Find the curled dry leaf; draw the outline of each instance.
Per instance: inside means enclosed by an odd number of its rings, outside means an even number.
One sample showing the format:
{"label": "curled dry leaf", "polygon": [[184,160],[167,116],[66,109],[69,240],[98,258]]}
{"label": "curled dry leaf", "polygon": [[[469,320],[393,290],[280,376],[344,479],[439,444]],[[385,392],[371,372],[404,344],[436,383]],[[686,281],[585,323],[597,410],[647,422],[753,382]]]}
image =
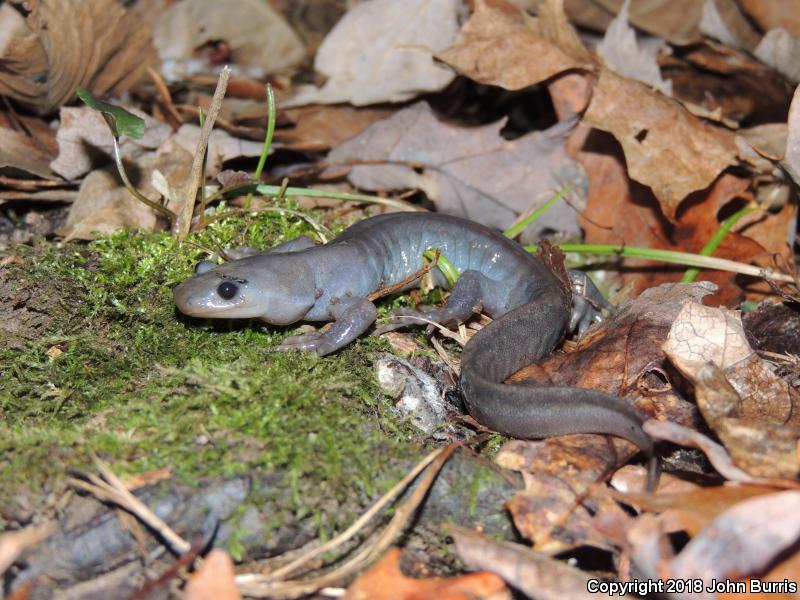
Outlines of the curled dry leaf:
{"label": "curled dry leaf", "polygon": [[476,0],[473,14],[461,30],[454,44],[436,55],[439,59],[451,66],[460,73],[480,83],[496,85],[513,91],[545,80],[561,72],[573,69],[594,70],[596,66],[563,13],[560,1],[547,0],[540,7],[540,16],[536,19],[531,17],[505,0]]}
{"label": "curled dry leaf", "polygon": [[608,70],[603,70],[594,89],[592,99],[582,121],[595,128],[612,133],[622,146],[631,178],[651,187],[660,203],[663,214],[670,220],[675,220],[678,206],[690,193],[707,187],[714,181],[722,170],[736,163],[737,150],[733,136],[717,130],[701,122],[678,103],[652,91],[645,85],[619,76]]}
{"label": "curled dry leaf", "polygon": [[372,568],[358,577],[344,595],[343,600],[488,600],[492,599],[501,600],[510,598],[503,580],[493,573],[481,572],[449,578],[414,579],[403,574],[400,569],[401,552],[399,548],[393,548]]}
{"label": "curled dry leaf", "polygon": [[800,36],[800,13],[796,10],[797,6],[794,0],[737,0],[740,6],[758,25],[765,32],[777,27],[784,28],[793,34]]}
{"label": "curled dry leaf", "polygon": [[745,500],[737,504],[714,519],[701,533],[691,540],[681,552],[667,564],[669,576],[688,579],[701,578],[708,584],[713,579],[720,581],[738,579],[748,575],[758,575],[788,548],[794,545],[800,537],[800,491],[782,491]]}
{"label": "curled dry leaf", "polygon": [[758,357],[747,342],[739,313],[688,303],[675,321],[664,348],[674,365],[695,385],[698,404],[710,427],[718,434],[738,465],[754,475],[762,477],[794,477],[800,470],[796,448],[800,430],[786,382],[775,375],[769,365]]}
{"label": "curled dry leaf", "polygon": [[33,0],[25,3],[30,12],[26,20],[30,34],[14,38],[6,47],[0,62],[0,94],[10,97],[40,114],[47,114],[75,97],[75,88],[80,85],[98,95],[119,94],[127,90],[143,76],[147,67],[157,67],[157,55],[151,43],[149,27],[128,13],[117,0]]}
{"label": "curled dry leaf", "polygon": [[[332,151],[326,160],[331,170],[350,166],[348,180],[358,187],[370,190],[422,189],[442,212],[467,217],[495,227],[508,227],[519,214],[542,204],[559,189],[570,182],[581,184],[584,176],[564,151],[564,141],[573,123],[563,122],[542,133],[535,132],[510,141],[499,135],[505,121],[478,127],[457,126],[438,120],[429,106],[422,102],[399,111],[394,115],[372,125],[361,134]],[[546,228],[571,233],[579,233],[575,209],[564,203],[560,203],[549,210],[528,229],[531,236]]]}
{"label": "curled dry leaf", "polygon": [[319,47],[314,64],[316,70],[328,78],[322,89],[310,86],[301,89],[285,106],[347,102],[357,106],[386,102],[399,102],[411,99],[423,93],[441,90],[455,77],[451,70],[433,62],[433,54],[449,45],[455,38],[458,28],[459,0],[374,0],[353,6],[336,25]]}
{"label": "curled dry leaf", "polygon": [[[246,69],[248,74],[258,77],[297,65],[305,58],[305,48],[298,36],[279,13],[267,2],[260,0],[238,0],[234,3],[220,2],[216,0],[185,0],[173,4],[158,20],[153,31],[154,43],[163,61],[192,62],[194,51],[209,42],[224,41],[230,50],[232,61],[238,67]],[[183,72],[192,70],[191,66],[183,63],[178,71]],[[218,67],[207,65],[215,71]]]}
{"label": "curled dry leaf", "polygon": [[752,51],[758,43],[759,34],[753,26],[741,12],[735,0],[705,0],[699,27],[701,32],[706,35],[717,39],[731,47]]}

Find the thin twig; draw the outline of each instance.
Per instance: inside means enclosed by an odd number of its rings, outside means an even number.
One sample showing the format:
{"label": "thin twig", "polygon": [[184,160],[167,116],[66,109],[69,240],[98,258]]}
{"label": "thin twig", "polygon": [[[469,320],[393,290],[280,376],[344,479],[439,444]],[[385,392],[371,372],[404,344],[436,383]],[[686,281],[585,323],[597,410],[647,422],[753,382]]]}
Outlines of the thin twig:
{"label": "thin twig", "polygon": [[226,66],[221,70],[216,89],[203,126],[188,177],[179,193],[179,204],[178,213],[173,228],[173,232],[180,241],[184,240],[189,234],[198,188],[206,183],[200,180],[209,138],[215,122],[221,108],[232,70]]}
{"label": "thin twig", "polygon": [[438,263],[441,253],[439,249],[435,249],[435,254],[433,260],[411,275],[396,283],[387,287],[379,289],[368,296],[367,299],[372,302],[397,291],[404,287],[406,285],[422,277],[431,271]]}
{"label": "thin twig", "polygon": [[426,496],[432,483],[447,460],[457,448],[465,444],[460,442],[448,446],[437,451],[431,466],[409,498],[400,506],[387,527],[377,538],[364,545],[357,554],[341,566],[319,577],[304,581],[291,581],[277,582],[270,580],[269,576],[249,575],[239,575],[236,579],[240,592],[255,597],[265,597],[295,595],[313,592],[349,576],[360,570],[370,561],[390,546]]}
{"label": "thin twig", "polygon": [[176,122],[179,127],[184,121],[184,120],[176,109],[170,92],[166,84],[160,74],[151,67],[149,65],[146,69],[150,77],[153,82],[162,104],[169,114]]}
{"label": "thin twig", "polygon": [[87,475],[88,482],[75,478],[69,478],[68,483],[73,486],[91,493],[102,500],[116,504],[128,511],[153,530],[157,532],[168,544],[173,551],[181,555],[190,550],[190,544],[176,533],[160,518],[154,513],[140,500],[130,492],[125,485],[101,459],[95,457],[95,463],[103,478],[93,474]]}

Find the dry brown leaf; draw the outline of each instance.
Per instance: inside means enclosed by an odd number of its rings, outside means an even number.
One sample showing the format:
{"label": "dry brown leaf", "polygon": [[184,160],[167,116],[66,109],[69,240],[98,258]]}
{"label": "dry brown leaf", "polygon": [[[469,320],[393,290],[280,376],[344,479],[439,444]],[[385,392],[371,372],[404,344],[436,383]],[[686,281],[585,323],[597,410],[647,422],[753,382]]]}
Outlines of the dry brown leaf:
{"label": "dry brown leaf", "polygon": [[[249,75],[258,77],[297,65],[306,57],[303,43],[281,15],[267,2],[260,0],[238,0],[232,4],[215,0],[184,0],[172,5],[159,19],[154,28],[154,43],[162,60],[169,61],[166,70],[173,78],[197,70],[193,52],[207,43],[223,41],[229,48],[234,65],[244,69]],[[216,72],[218,65],[203,65]]]}
{"label": "dry brown leaf", "polygon": [[[702,15],[702,3],[698,0],[636,0],[630,8],[630,22],[638,28],[677,45],[686,45],[700,41],[699,23]],[[614,16],[619,13],[624,0],[565,0],[565,10],[573,22],[602,31],[606,29]]]}
{"label": "dry brown leaf", "polygon": [[502,579],[492,573],[482,572],[448,578],[413,579],[403,574],[400,569],[401,549],[393,548],[372,568],[358,577],[343,596],[343,600],[484,600],[509,598],[505,584]]}
{"label": "dry brown leaf", "polygon": [[391,115],[390,111],[383,109],[374,109],[356,108],[344,105],[330,106],[323,105],[288,109],[285,113],[290,121],[294,122],[294,129],[279,129],[274,138],[288,148],[300,151],[320,151],[334,148],[361,133],[368,127],[378,121]]}
{"label": "dry brown leaf", "polygon": [[635,32],[628,22],[630,0],[625,0],[622,9],[609,26],[603,39],[597,47],[597,51],[603,60],[605,65],[620,75],[642,82],[656,89],[669,96],[672,92],[672,86],[671,82],[662,78],[656,56],[662,44],[655,44],[641,45],[637,43]]}
{"label": "dry brown leaf", "polygon": [[437,57],[467,77],[481,83],[501,86],[506,89],[515,90],[543,81],[561,72],[572,69],[595,70],[595,65],[565,17],[557,0],[547,0],[542,6],[542,13],[538,19],[533,18],[504,0],[476,0],[474,13],[462,28],[454,44],[445,50],[438,53]]}
{"label": "dry brown leaf", "polygon": [[185,595],[185,600],[240,600],[241,596],[237,588],[234,577],[234,568],[230,556],[222,549],[213,549],[203,561],[201,567],[190,578],[186,586]]}
{"label": "dry brown leaf", "polygon": [[[58,156],[49,164],[52,170],[66,179],[71,181],[79,178],[93,169],[98,161],[105,164],[111,161],[113,146],[112,134],[102,115],[98,111],[85,107],[63,107],[60,112],[61,123],[56,138],[59,149]],[[137,158],[148,151],[159,148],[171,135],[171,130],[168,125],[149,116],[134,107],[128,109],[145,120],[145,134],[140,140],[124,138],[120,141],[120,151],[123,157]]]}
{"label": "dry brown leaf", "polygon": [[[610,550],[614,546],[606,534],[597,530],[595,526],[595,518],[618,522],[627,520],[627,515],[616,502],[607,497],[594,497],[584,500],[577,495],[584,488],[575,485],[575,478],[567,479],[541,471],[533,473],[524,472],[525,490],[516,493],[506,504],[506,509],[510,512],[517,530],[523,537],[533,542],[538,550],[552,554],[585,545]],[[606,441],[600,438],[598,444]]]}
{"label": "dry brown leaf", "polygon": [[14,562],[21,553],[27,549],[39,543],[51,535],[57,530],[57,525],[53,522],[44,525],[32,526],[16,531],[8,531],[0,535],[0,575],[2,575]]}
{"label": "dry brown leaf", "polygon": [[47,149],[38,144],[30,137],[21,132],[0,126],[0,170],[11,168],[11,172],[17,171],[47,179],[53,178],[53,173],[49,166],[54,157]]}
{"label": "dry brown leaf", "polygon": [[446,532],[454,538],[456,551],[460,557],[470,568],[491,571],[503,577],[508,583],[528,597],[540,600],[551,600],[595,598],[596,594],[587,591],[587,581],[589,577],[586,573],[561,561],[546,555],[534,552],[529,548],[522,545],[492,540],[477,532],[465,530],[454,527],[448,527]]}
{"label": "dry brown leaf", "polygon": [[735,0],[705,0],[699,28],[702,33],[718,40],[731,47],[752,51],[758,43],[760,35],[741,12]]}
{"label": "dry brown leaf", "polygon": [[[155,229],[158,221],[154,211],[133,197],[121,183],[114,167],[91,172],[82,182],[78,196],[72,206],[66,224],[57,232],[67,239],[95,239],[99,233],[106,234],[125,228]],[[138,159],[134,169],[130,169],[129,176],[136,187],[146,196],[152,199],[159,197],[152,183],[152,174],[155,168],[160,171],[171,187],[176,188],[183,182],[192,162],[192,155],[172,140],[168,140],[157,152],[150,153]]]}
{"label": "dry brown leaf", "polygon": [[41,114],[47,114],[74,98],[76,86],[81,85],[98,96],[123,93],[140,79],[148,66],[157,67],[157,55],[151,43],[149,27],[128,13],[117,0],[32,0],[25,3],[30,12],[26,21],[31,34],[11,40],[0,60],[0,93],[14,99]]}
{"label": "dry brown leaf", "polygon": [[800,36],[800,14],[797,10],[796,0],[737,0],[740,6],[760,27],[764,32],[777,27],[781,27],[789,31],[794,35]]}
{"label": "dry brown leaf", "polygon": [[455,0],[373,0],[352,7],[336,25],[319,47],[314,64],[316,70],[328,78],[323,87],[306,86],[283,105],[294,106],[318,103],[325,104],[347,102],[357,106],[386,102],[402,102],[427,92],[440,91],[455,77],[451,70],[433,62],[433,54],[447,47],[455,38],[458,28],[459,1]]}
{"label": "dry brown leaf", "polygon": [[800,534],[800,491],[782,491],[745,500],[737,504],[717,517],[674,558],[667,565],[668,576],[688,579],[701,578],[708,584],[713,580],[723,581],[760,573],[788,548],[795,545]]}
{"label": "dry brown leaf", "polygon": [[747,342],[739,313],[695,304],[687,304],[673,325],[664,349],[672,362],[695,386],[698,405],[710,427],[717,433],[739,466],[755,476],[769,478],[794,478],[800,469],[796,448],[800,428],[787,424],[795,412],[786,381],[777,377],[767,363],[760,359]]}
{"label": "dry brown leaf", "polygon": [[[467,217],[495,227],[508,227],[519,214],[542,204],[559,189],[571,182],[581,183],[582,174],[564,150],[564,140],[572,123],[561,123],[544,132],[535,132],[508,142],[500,134],[504,121],[478,127],[457,126],[438,120],[426,103],[417,103],[371,126],[360,135],[334,149],[328,156],[327,163],[332,169],[352,165],[347,179],[357,187],[370,190],[422,189],[441,212]],[[557,203],[527,230],[531,236],[545,229],[578,234],[576,211],[566,203]]]}
{"label": "dry brown leaf", "polygon": [[800,83],[800,66],[797,59],[800,54],[800,36],[794,35],[782,28],[776,28],[768,31],[753,52],[756,57],[767,65],[772,67],[795,83]]}
{"label": "dry brown leaf", "polygon": [[591,101],[582,121],[593,127],[612,133],[622,145],[631,179],[651,187],[659,201],[664,215],[674,221],[678,206],[690,193],[707,187],[715,180],[722,170],[736,163],[737,149],[732,135],[723,134],[704,124],[676,102],[654,92],[641,83],[621,77],[605,69],[594,87]]}
{"label": "dry brown leaf", "polygon": [[[224,162],[242,157],[255,157],[260,155],[263,147],[263,143],[234,137],[221,129],[214,129],[210,136],[207,151],[205,172],[207,177],[214,177],[221,171]],[[171,139],[179,146],[188,152],[194,153],[200,137],[200,127],[184,123]],[[274,152],[274,146],[270,150]]]}

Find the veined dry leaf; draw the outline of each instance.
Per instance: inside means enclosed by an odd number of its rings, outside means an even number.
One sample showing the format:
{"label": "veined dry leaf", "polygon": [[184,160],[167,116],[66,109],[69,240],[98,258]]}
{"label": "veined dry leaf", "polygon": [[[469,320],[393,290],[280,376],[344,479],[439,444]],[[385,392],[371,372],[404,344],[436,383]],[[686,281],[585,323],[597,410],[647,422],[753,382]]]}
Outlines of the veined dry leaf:
{"label": "veined dry leaf", "polygon": [[756,476],[770,478],[794,478],[800,469],[797,453],[797,440],[800,435],[800,427],[789,423],[795,410],[786,381],[776,376],[771,368],[751,348],[744,333],[739,313],[688,303],[674,323],[663,349],[672,362],[694,385],[697,402],[708,424],[718,435],[739,467]]}
{"label": "veined dry leaf", "polygon": [[329,78],[321,89],[311,86],[303,88],[283,106],[295,106],[318,103],[325,104],[347,102],[357,106],[386,102],[400,102],[428,92],[441,90],[452,81],[454,75],[451,70],[433,62],[433,54],[446,47],[454,40],[458,29],[459,0],[373,0],[356,5],[347,12],[321,44],[315,59],[315,69]]}
{"label": "veined dry leaf", "polygon": [[565,17],[559,0],[546,0],[542,5],[542,12],[538,18],[534,19],[505,0],[476,0],[474,13],[462,28],[454,45],[436,54],[438,58],[469,78],[481,83],[500,86],[506,89],[515,90],[543,81],[561,72],[572,69],[594,70],[596,66]]}
{"label": "veined dry leaf", "polygon": [[497,595],[507,591],[505,584],[500,577],[492,573],[482,572],[447,578],[414,579],[403,574],[400,569],[401,552],[399,548],[393,548],[373,567],[358,577],[343,596],[343,600],[473,600],[508,599],[511,595]]}
{"label": "veined dry leaf", "polygon": [[75,89],[79,84],[99,96],[122,93],[141,78],[147,66],[157,66],[157,56],[150,40],[150,32],[145,24],[129,14],[117,0],[33,0],[25,3],[31,11],[26,20],[31,34],[11,40],[0,60],[0,93],[16,100],[41,114],[46,114],[75,97]]}
{"label": "veined dry leaf", "polygon": [[[422,189],[442,212],[468,217],[493,227],[507,227],[522,212],[540,205],[568,183],[581,183],[583,175],[564,150],[564,140],[573,123],[563,122],[544,132],[532,133],[509,142],[499,134],[504,121],[478,127],[457,126],[437,120],[427,103],[417,103],[369,127],[363,133],[333,150],[326,161],[330,167],[351,166],[348,179],[358,187],[371,190]],[[578,233],[576,211],[568,205],[560,203],[551,208],[527,230],[532,236],[546,228],[571,233]]]}
{"label": "veined dry leaf", "polygon": [[276,138],[288,148],[301,151],[318,151],[331,149],[359,134],[372,124],[391,115],[390,111],[383,109],[354,108],[346,105],[328,106],[323,105],[294,108],[286,110],[286,115],[295,125],[293,129],[282,129],[276,132]]}
{"label": "veined dry leaf", "polygon": [[737,151],[733,136],[714,130],[692,115],[678,103],[652,91],[642,84],[619,76],[608,70],[603,70],[593,91],[592,99],[583,118],[584,123],[613,134],[622,145],[631,178],[652,188],[661,205],[662,211],[670,220],[674,220],[678,206],[690,193],[709,186],[722,170],[736,163]]}
{"label": "veined dry leaf", "polygon": [[185,0],[172,5],[158,20],[153,33],[154,43],[163,61],[189,61],[196,49],[211,41],[224,41],[230,49],[235,66],[246,68],[248,73],[259,76],[295,66],[305,58],[305,49],[303,43],[281,15],[267,2],[260,0],[238,0],[234,2],[220,2],[216,0]]}

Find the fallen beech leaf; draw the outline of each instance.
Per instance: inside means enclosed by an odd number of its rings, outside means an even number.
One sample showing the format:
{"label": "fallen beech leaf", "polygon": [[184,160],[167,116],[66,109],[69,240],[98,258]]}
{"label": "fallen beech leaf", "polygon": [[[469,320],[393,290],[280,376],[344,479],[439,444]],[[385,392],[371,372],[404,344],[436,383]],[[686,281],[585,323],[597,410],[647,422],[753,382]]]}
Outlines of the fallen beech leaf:
{"label": "fallen beech leaf", "polygon": [[[52,170],[66,179],[71,181],[79,178],[94,168],[100,154],[105,163],[110,162],[113,150],[112,135],[102,115],[89,107],[63,107],[60,112],[61,123],[56,137],[59,149],[58,156],[49,164]],[[134,158],[159,147],[167,140],[171,133],[170,126],[147,115],[136,109],[131,109],[132,113],[144,119],[145,123],[144,136],[140,139],[123,138],[120,142],[120,151],[123,157]]]}
{"label": "fallen beech leaf", "polygon": [[413,579],[406,576],[400,570],[401,549],[393,548],[372,568],[358,577],[343,596],[344,600],[477,600],[493,598],[509,598],[509,596],[498,596],[507,589],[502,579],[492,573],[482,572],[448,578]]}
{"label": "fallen beech leaf", "polygon": [[329,78],[321,89],[310,86],[303,88],[284,105],[291,106],[318,103],[325,104],[347,102],[357,106],[386,102],[399,102],[413,98],[423,93],[441,90],[452,81],[454,74],[448,69],[435,63],[432,54],[446,47],[454,40],[458,29],[458,16],[459,2],[455,0],[373,0],[353,6],[336,25],[319,47],[314,64],[316,70]]}
{"label": "fallen beech leaf", "polygon": [[585,572],[544,554],[535,552],[523,545],[492,540],[476,532],[448,526],[447,533],[454,538],[456,551],[462,560],[471,568],[495,572],[527,597],[539,600],[551,600],[593,598],[597,596],[586,590],[589,577]]}
{"label": "fallen beech leaf", "polygon": [[625,0],[622,9],[609,26],[603,39],[597,47],[597,51],[604,61],[605,65],[620,75],[642,82],[660,91],[668,96],[672,94],[672,86],[671,82],[662,78],[656,58],[659,47],[655,45],[641,46],[637,44],[635,30],[628,24],[630,0]]}
{"label": "fallen beech leaf", "polygon": [[717,517],[674,558],[668,562],[669,576],[690,579],[701,578],[708,584],[712,579],[722,581],[760,573],[789,547],[795,544],[800,536],[800,491],[783,491],[742,501]]}
{"label": "fallen beech leaf", "polygon": [[678,103],[652,91],[641,83],[623,78],[607,70],[603,70],[593,90],[592,99],[582,121],[593,127],[612,133],[622,145],[631,178],[652,188],[661,205],[664,215],[674,222],[679,204],[692,192],[705,188],[715,180],[721,171],[735,163],[737,152],[733,136],[716,131],[692,115]]}
{"label": "fallen beech leaf", "polygon": [[[457,126],[438,120],[426,103],[417,103],[371,126],[358,136],[336,148],[328,155],[327,164],[332,168],[352,165],[347,179],[357,187],[372,190],[392,190],[414,188],[423,190],[442,212],[464,216],[494,227],[507,227],[522,212],[540,205],[567,183],[581,180],[582,175],[565,153],[564,140],[571,126],[570,122],[561,123],[544,132],[535,132],[508,142],[500,134],[504,121],[478,127]],[[548,228],[569,233],[579,233],[574,208],[559,202],[528,227],[529,236]]]}
{"label": "fallen beech leaf", "polygon": [[226,551],[219,549],[213,549],[204,560],[198,571],[191,576],[186,586],[185,593],[186,600],[240,600],[241,596],[235,584],[233,563]]}
{"label": "fallen beech leaf", "polygon": [[[159,19],[154,27],[153,40],[162,60],[184,62],[192,61],[195,50],[212,41],[224,41],[230,50],[232,61],[238,67],[246,68],[249,75],[258,77],[297,65],[305,58],[305,48],[300,39],[280,14],[267,2],[260,0],[238,0],[234,3],[227,3],[214,0],[184,0],[172,5]],[[182,65],[172,75],[176,77],[189,70],[189,65]],[[218,67],[209,65],[215,72]]]}
{"label": "fallen beech leaf", "polygon": [[46,114],[75,97],[75,89],[79,85],[91,90],[98,96],[123,93],[140,79],[148,66],[156,67],[157,55],[151,43],[149,29],[142,21],[131,15],[115,0],[39,0],[27,3],[33,6],[26,20],[31,33],[27,36],[14,38],[8,45],[0,61],[0,93],[16,100],[41,114]]}
{"label": "fallen beech leaf", "polygon": [[547,0],[540,7],[541,13],[539,19],[534,19],[504,0],[476,0],[473,14],[461,30],[454,44],[437,54],[438,58],[469,78],[481,83],[501,86],[506,89],[515,90],[543,81],[563,71],[574,69],[595,70],[595,65],[563,13],[560,1]]}
{"label": "fallen beech leaf", "polygon": [[39,145],[29,136],[21,132],[0,126],[0,171],[5,172],[9,168],[20,171],[46,179],[53,178],[53,173],[48,164],[54,159],[49,151]]}

